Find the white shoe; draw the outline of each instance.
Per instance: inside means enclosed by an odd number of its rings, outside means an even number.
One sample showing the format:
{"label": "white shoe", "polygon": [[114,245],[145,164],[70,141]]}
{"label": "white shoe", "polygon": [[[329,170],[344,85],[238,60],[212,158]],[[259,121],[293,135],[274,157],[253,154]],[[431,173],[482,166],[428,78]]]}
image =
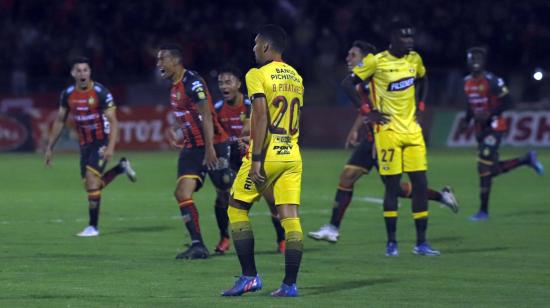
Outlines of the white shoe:
{"label": "white shoe", "polygon": [[97,229],[93,226],[87,226],[83,231],[77,234],[77,236],[82,237],[94,237],[99,235],[99,230]]}
{"label": "white shoe", "polygon": [[339,233],[338,228],[331,224],[327,224],[323,226],[317,231],[313,232],[309,232],[308,235],[310,237],[317,240],[325,240],[332,243],[336,243],[338,241]]}
{"label": "white shoe", "polygon": [[131,182],[136,182],[137,180],[136,172],[132,169],[130,162],[125,158],[124,157],[120,159],[119,164],[124,170],[124,173],[127,175]]}
{"label": "white shoe", "polygon": [[459,209],[459,204],[455,196],[454,195],[452,188],[449,186],[445,186],[441,191],[442,198],[441,202],[446,206],[450,208],[453,212],[454,213],[458,213]]}

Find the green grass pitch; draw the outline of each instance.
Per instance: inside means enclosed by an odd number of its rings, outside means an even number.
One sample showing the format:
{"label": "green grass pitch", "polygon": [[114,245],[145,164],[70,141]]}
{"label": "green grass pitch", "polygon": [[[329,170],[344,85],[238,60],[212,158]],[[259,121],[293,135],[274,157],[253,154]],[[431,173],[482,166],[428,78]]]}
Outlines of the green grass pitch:
{"label": "green grass pitch", "polygon": [[[0,160],[0,307],[7,307],[286,307],[334,307],[341,304],[350,307],[457,307],[548,306],[550,302],[550,181],[548,176],[539,177],[530,169],[524,167],[495,179],[491,202],[491,220],[475,224],[466,219],[478,209],[478,189],[474,150],[430,150],[429,185],[438,189],[447,184],[452,185],[461,203],[459,215],[431,202],[428,236],[434,248],[441,250],[443,256],[430,258],[412,255],[414,229],[408,200],[401,200],[398,233],[400,256],[396,258],[384,257],[385,233],[380,204],[365,201],[364,197],[382,198],[383,189],[376,171],[356,183],[355,197],[342,224],[340,241],[334,245],[305,238],[303,261],[298,283],[301,297],[293,299],[270,299],[269,292],[277,288],[283,276],[284,256],[275,253],[275,235],[264,202],[254,205],[252,221],[256,239],[257,265],[265,284],[262,291],[237,298],[221,298],[220,291],[231,286],[240,269],[233,248],[227,255],[213,257],[207,260],[177,261],[175,256],[189,241],[173,197],[177,152],[127,153],[140,178],[134,185],[125,178],[118,178],[103,193],[100,223],[101,236],[97,238],[79,238],[75,236],[87,223],[87,201],[79,176],[78,154],[57,154],[50,169],[43,167],[41,155],[32,154],[1,154]],[[350,153],[337,150],[305,150],[301,214],[304,233],[314,230],[328,221],[339,173]],[[213,211],[214,191],[208,182],[195,198],[207,247],[212,251],[218,239]],[[539,158],[550,168],[550,152],[541,149]],[[507,158],[520,154],[521,150],[503,150],[501,156]]]}

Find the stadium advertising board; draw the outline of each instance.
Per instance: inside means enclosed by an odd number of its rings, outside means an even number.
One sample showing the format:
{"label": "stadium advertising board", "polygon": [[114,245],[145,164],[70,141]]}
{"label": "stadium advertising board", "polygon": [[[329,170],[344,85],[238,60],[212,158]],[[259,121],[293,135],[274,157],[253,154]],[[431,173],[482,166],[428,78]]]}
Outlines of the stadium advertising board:
{"label": "stadium advertising board", "polygon": [[[550,147],[550,112],[546,111],[519,111],[517,112],[507,112],[503,114],[508,124],[508,130],[503,139],[503,144],[516,147],[530,146],[533,147]],[[456,113],[452,120],[450,129],[447,129],[446,144],[449,147],[459,147],[476,146],[474,127],[470,126],[467,131],[460,131],[459,126],[464,117],[464,112]],[[444,124],[440,120],[440,125],[435,126],[436,129],[441,129]]]}

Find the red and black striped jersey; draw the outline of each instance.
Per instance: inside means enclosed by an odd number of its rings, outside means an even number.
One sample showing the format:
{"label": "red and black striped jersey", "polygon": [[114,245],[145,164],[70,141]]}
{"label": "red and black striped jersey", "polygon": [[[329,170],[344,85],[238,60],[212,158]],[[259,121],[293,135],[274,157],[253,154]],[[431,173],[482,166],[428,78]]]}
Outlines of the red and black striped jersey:
{"label": "red and black striped jersey", "polygon": [[67,109],[71,114],[76,126],[79,137],[79,141],[81,145],[89,144],[101,140],[107,140],[109,133],[109,123],[103,112],[107,109],[115,107],[113,97],[109,90],[98,82],[91,82],[90,88],[84,90],[78,89],[73,85],[68,87],[61,92],[60,101],[60,106]]}
{"label": "red and black striped jersey", "polygon": [[244,124],[245,120],[250,118],[251,106],[251,102],[249,98],[243,95],[239,101],[235,102],[235,104],[231,104],[223,100],[216,101],[215,107],[219,121],[225,131],[229,136],[229,141],[234,142],[241,137]]}
{"label": "red and black striped jersey", "polygon": [[[464,82],[464,91],[468,105],[468,112],[472,114],[476,119],[476,115],[483,114],[487,116],[491,115],[501,108],[503,103],[501,98],[508,94],[508,90],[503,79],[489,72],[483,72],[480,76],[476,77],[470,74],[465,77]],[[483,128],[484,125],[490,124],[494,130],[503,131],[507,128],[506,122],[499,111],[495,119],[490,123],[475,123],[478,130]]]}
{"label": "red and black striped jersey", "polygon": [[172,110],[183,132],[183,147],[188,148],[203,147],[205,142],[202,124],[202,119],[197,104],[202,103],[207,103],[211,110],[214,133],[213,143],[215,144],[227,141],[228,138],[226,133],[219,122],[213,105],[211,96],[203,79],[195,71],[186,70],[181,80],[178,81],[172,85],[170,99]]}

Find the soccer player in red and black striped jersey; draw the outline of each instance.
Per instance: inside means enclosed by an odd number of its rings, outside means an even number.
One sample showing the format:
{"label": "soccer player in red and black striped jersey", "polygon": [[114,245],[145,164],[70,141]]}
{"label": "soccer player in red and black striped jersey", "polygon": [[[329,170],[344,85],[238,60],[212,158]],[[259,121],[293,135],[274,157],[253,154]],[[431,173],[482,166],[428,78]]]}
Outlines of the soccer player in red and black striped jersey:
{"label": "soccer player in red and black striped jersey", "polygon": [[88,193],[89,213],[89,225],[78,236],[87,237],[99,235],[98,222],[101,197],[101,190],[107,186],[116,176],[122,173],[126,173],[132,182],[136,180],[136,175],[126,158],[122,158],[116,166],[103,174],[103,171],[107,163],[113,156],[118,133],[118,125],[113,97],[109,90],[99,83],[91,80],[91,68],[88,58],[75,58],[72,63],[71,75],[76,82],[64,90],[61,94],[59,111],[49,136],[49,142],[46,148],[45,157],[45,164],[50,166],[53,155],[53,148],[65,124],[67,118],[70,112],[75,123],[79,138],[80,146],[80,171]]}
{"label": "soccer player in red and black striped jersey", "polygon": [[[218,77],[218,86],[223,98],[215,103],[215,107],[219,121],[224,129],[228,133],[230,144],[230,167],[233,171],[237,172],[242,164],[242,158],[246,153],[250,127],[250,120],[251,102],[249,98],[241,92],[241,73],[238,68],[231,65],[226,65],[219,70]],[[228,229],[229,221],[227,213],[229,198],[229,189],[223,190],[216,188],[217,196],[215,204],[215,212],[218,225],[220,232],[220,240],[214,251],[218,253],[223,253],[230,248],[230,243]],[[268,205],[272,215],[272,222],[275,228],[277,237],[278,250],[284,253],[285,245],[284,229],[282,227],[278,215],[273,195],[271,189],[263,194]]]}
{"label": "soccer player in red and black striped jersey", "polygon": [[170,102],[174,114],[177,120],[170,136],[172,144],[176,144],[178,129],[183,133],[183,143],[178,146],[181,150],[178,162],[178,176],[175,193],[175,197],[178,203],[183,220],[189,232],[192,242],[189,248],[175,257],[178,259],[193,259],[206,258],[210,255],[203,242],[199,224],[199,215],[192,196],[193,192],[197,191],[202,187],[207,171],[215,186],[219,189],[226,190],[231,187],[234,176],[229,167],[229,149],[228,137],[219,122],[206,84],[199,74],[185,68],[182,63],[183,54],[178,45],[164,45],[159,50],[157,57],[157,65],[162,77],[171,81]]}
{"label": "soccer player in red and black striped jersey", "polygon": [[508,126],[501,113],[513,106],[508,94],[508,89],[503,79],[485,70],[486,58],[486,50],[481,47],[472,47],[467,52],[467,63],[470,73],[464,79],[464,91],[467,101],[466,116],[461,129],[466,129],[472,120],[474,125],[478,147],[478,171],[480,179],[480,210],[469,219],[473,221],[480,221],[489,219],[488,211],[489,199],[492,183],[492,178],[523,165],[531,166],[540,176],[543,172],[543,165],[538,161],[536,152],[530,151],[523,156],[513,159],[500,161],[498,151],[502,137]]}
{"label": "soccer player in red and black striped jersey", "polygon": [[[335,244],[338,240],[339,236],[339,229],[345,213],[352,200],[354,185],[362,176],[369,173],[372,168],[378,168],[374,148],[374,138],[372,124],[365,121],[370,109],[369,105],[372,105],[370,98],[369,82],[364,82],[357,85],[355,88],[359,94],[360,102],[355,103],[360,106],[358,115],[348,135],[345,147],[354,147],[353,153],[344,167],[340,175],[340,178],[333,205],[332,214],[329,223],[322,226],[316,231],[309,232],[308,236],[317,240],[325,240]],[[376,49],[374,46],[366,42],[358,40],[354,42],[348,52],[346,59],[348,70],[351,72],[354,67],[360,64],[363,58],[370,54],[375,53]],[[440,191],[436,191],[428,187],[428,196],[429,200],[438,202],[450,208],[455,214],[458,210],[458,204],[450,186],[446,186]],[[404,198],[411,198],[412,194],[412,185],[408,182],[401,182],[399,192],[399,197]],[[359,131],[361,128],[364,133],[363,139],[359,140]]]}

